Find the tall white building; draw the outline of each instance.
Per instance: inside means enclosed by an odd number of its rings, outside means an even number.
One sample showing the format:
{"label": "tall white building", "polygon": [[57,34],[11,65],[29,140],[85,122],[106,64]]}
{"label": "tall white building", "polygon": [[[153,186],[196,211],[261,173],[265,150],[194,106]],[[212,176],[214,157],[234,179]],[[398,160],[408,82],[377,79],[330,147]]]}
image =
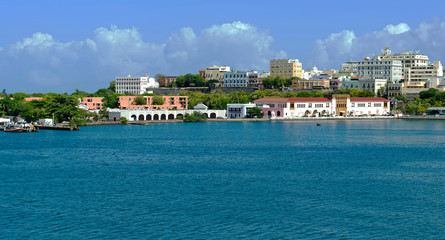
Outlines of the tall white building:
{"label": "tall white building", "polygon": [[116,93],[129,93],[137,95],[139,95],[147,92],[147,88],[159,87],[159,83],[156,82],[154,78],[150,78],[147,74],[145,77],[133,77],[129,75],[126,77],[117,77],[115,81],[116,83]]}
{"label": "tall white building", "polygon": [[357,64],[358,76],[362,76],[364,80],[365,79],[387,79],[388,82],[399,82],[402,78],[402,62],[399,60],[385,60],[378,56],[373,59],[366,57],[364,61],[358,61]]}

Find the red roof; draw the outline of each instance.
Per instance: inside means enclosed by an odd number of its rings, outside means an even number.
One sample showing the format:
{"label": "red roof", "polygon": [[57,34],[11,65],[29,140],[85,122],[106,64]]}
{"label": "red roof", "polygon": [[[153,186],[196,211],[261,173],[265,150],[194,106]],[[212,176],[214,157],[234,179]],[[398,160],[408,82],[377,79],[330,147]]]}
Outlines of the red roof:
{"label": "red roof", "polygon": [[275,97],[264,97],[266,98],[261,98],[254,101],[255,102],[287,102],[287,99],[289,98]]}
{"label": "red roof", "polygon": [[350,100],[352,102],[375,102],[388,101],[387,99],[379,97],[351,97]]}
{"label": "red roof", "polygon": [[300,97],[302,98],[297,97],[295,98],[288,98],[288,102],[331,102],[328,98],[316,97]]}

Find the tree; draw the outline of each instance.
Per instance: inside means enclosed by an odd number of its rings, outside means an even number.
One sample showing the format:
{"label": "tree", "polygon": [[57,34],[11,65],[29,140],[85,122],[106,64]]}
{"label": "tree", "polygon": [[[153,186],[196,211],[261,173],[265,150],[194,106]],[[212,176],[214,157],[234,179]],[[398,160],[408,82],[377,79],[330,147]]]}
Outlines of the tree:
{"label": "tree", "polygon": [[108,88],[111,92],[115,93],[116,91],[116,81],[114,80],[115,81],[111,81],[109,87]]}
{"label": "tree", "polygon": [[420,98],[422,99],[426,99],[435,97],[438,92],[439,94],[439,90],[434,88],[430,88],[429,90],[421,91],[419,94]]}
{"label": "tree", "polygon": [[405,97],[407,96],[402,95],[398,95],[394,97],[399,101],[407,102],[409,100]]}
{"label": "tree", "polygon": [[264,115],[261,108],[257,107],[253,107],[247,110],[247,117],[250,118],[262,118]]}
{"label": "tree", "polygon": [[164,99],[160,96],[153,96],[152,101],[152,105],[163,105],[164,103]]}
{"label": "tree", "polygon": [[306,110],[305,113],[306,116],[312,113],[311,112],[310,110]]}
{"label": "tree", "polygon": [[133,101],[132,104],[135,105],[145,105],[147,104],[147,100],[142,96],[136,96]]}
{"label": "tree", "polygon": [[203,122],[207,120],[206,115],[200,112],[196,111],[195,111],[191,114],[186,113],[183,120],[185,122]]}

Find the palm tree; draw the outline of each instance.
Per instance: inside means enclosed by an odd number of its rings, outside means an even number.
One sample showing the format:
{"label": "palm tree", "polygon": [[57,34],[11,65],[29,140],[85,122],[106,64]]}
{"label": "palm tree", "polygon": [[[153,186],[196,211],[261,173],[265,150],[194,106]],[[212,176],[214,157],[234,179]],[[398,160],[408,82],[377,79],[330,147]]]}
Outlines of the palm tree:
{"label": "palm tree", "polygon": [[306,110],[305,113],[306,116],[310,114],[311,113],[310,110]]}
{"label": "palm tree", "polygon": [[313,112],[313,115],[317,115],[318,113],[317,109],[316,111],[315,109]]}
{"label": "palm tree", "polygon": [[325,110],[324,109],[321,113],[322,116],[326,115],[327,111]]}

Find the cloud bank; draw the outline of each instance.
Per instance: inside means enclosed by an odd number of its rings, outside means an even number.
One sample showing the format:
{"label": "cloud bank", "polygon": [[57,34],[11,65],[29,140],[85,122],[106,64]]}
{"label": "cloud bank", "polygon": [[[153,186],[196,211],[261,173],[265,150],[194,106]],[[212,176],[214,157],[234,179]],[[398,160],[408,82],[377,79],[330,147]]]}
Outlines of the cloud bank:
{"label": "cloud bank", "polygon": [[308,58],[307,64],[302,63],[308,67],[315,65],[321,68],[330,68],[339,69],[342,63],[352,60],[356,61],[361,60],[366,56],[372,56],[380,54],[380,50],[384,48],[386,45],[390,45],[392,52],[397,53],[404,51],[416,51],[429,56],[430,61],[442,60],[445,55],[445,23],[439,19],[434,19],[431,23],[423,22],[419,24],[416,28],[411,28],[407,23],[402,23],[395,25],[389,24],[381,30],[368,33],[357,37],[353,30],[344,30],[338,33],[332,33],[326,39],[318,40],[314,43],[312,54]]}
{"label": "cloud bank", "polygon": [[150,35],[143,36],[136,28],[122,29],[115,26],[108,28],[101,27],[95,30],[91,38],[82,41],[62,42],[57,41],[51,34],[38,32],[8,47],[0,47],[0,69],[1,89],[5,88],[9,92],[21,91],[26,92],[71,92],[75,89],[94,91],[100,88],[108,87],[108,83],[117,76],[134,75],[142,75],[148,72],[152,75],[159,73],[170,75],[190,73],[197,73],[199,69],[214,65],[227,65],[239,70],[269,70],[269,59],[286,57],[286,53],[282,51],[277,51],[272,48],[273,39],[267,31],[261,30],[250,24],[238,22],[210,26],[197,34],[191,27],[186,27],[173,34],[163,43],[154,43],[149,41]]}

